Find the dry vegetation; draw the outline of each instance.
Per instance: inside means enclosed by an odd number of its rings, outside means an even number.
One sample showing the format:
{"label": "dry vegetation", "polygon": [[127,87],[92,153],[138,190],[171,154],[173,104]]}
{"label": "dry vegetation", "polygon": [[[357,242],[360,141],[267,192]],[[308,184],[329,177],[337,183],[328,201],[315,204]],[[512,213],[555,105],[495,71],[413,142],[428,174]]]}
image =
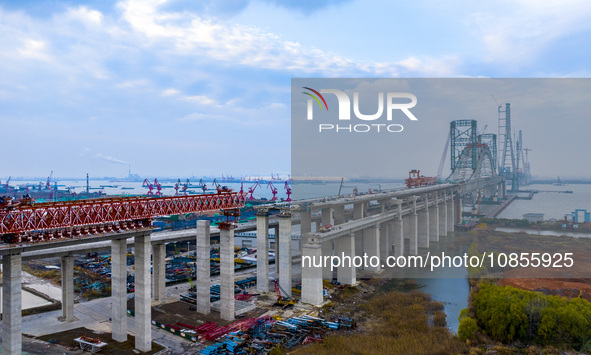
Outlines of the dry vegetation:
{"label": "dry vegetation", "polygon": [[361,332],[352,332],[347,334],[339,333],[326,337],[322,343],[303,349],[297,353],[324,354],[444,354],[469,353],[469,348],[445,327],[445,315],[442,311],[443,307],[441,303],[431,300],[430,296],[418,291],[405,292],[389,291],[370,297],[366,296],[364,302],[359,302],[357,309],[354,313],[355,318],[362,320],[359,325]]}

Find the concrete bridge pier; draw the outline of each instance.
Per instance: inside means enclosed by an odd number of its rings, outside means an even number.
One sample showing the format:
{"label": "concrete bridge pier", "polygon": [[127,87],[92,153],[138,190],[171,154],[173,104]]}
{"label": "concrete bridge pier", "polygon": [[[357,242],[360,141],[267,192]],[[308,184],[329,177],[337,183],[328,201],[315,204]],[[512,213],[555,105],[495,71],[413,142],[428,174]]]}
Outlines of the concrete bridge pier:
{"label": "concrete bridge pier", "polygon": [[151,241],[151,232],[134,236],[135,264],[135,298],[134,302],[135,306],[135,349],[145,352],[151,351],[152,334],[151,331]]}
{"label": "concrete bridge pier", "polygon": [[61,320],[68,322],[75,321],[74,312],[74,279],[73,275],[74,267],[74,257],[69,255],[61,257],[62,295],[62,313]]}
{"label": "concrete bridge pier", "polygon": [[434,203],[429,209],[429,236],[430,242],[439,242],[439,201],[437,197],[437,193],[435,193],[434,199]]}
{"label": "concrete bridge pier", "polygon": [[429,224],[430,219],[429,210],[429,199],[427,193],[420,197],[423,205],[423,209],[418,212],[418,224],[417,228],[418,238],[418,248],[429,248],[430,237]]}
{"label": "concrete bridge pier", "polygon": [[[363,202],[358,202],[353,204],[353,220],[358,220],[363,218],[366,216],[365,205]],[[355,234],[355,256],[362,257],[364,252],[363,245],[363,235],[360,231],[360,233]],[[362,270],[364,268],[359,266],[358,270]]]}
{"label": "concrete bridge pier", "polygon": [[[380,233],[380,229],[375,226],[371,226],[363,230],[363,241],[364,253],[367,254],[367,261],[374,257],[380,258],[380,239],[379,241]],[[372,266],[369,262],[365,269],[371,272],[380,272],[380,263],[376,266]]]}
{"label": "concrete bridge pier", "polygon": [[2,354],[20,355],[22,351],[22,263],[22,255],[19,253],[4,255],[2,259],[3,280],[2,299],[3,312],[2,316]]}
{"label": "concrete bridge pier", "polygon": [[[323,301],[323,291],[322,272],[321,268],[313,265],[313,260],[319,260],[323,257],[322,252],[322,248],[320,244],[309,240],[311,238],[304,238],[306,239],[302,244],[302,283],[301,302],[319,306]],[[308,263],[304,263],[305,257],[310,257],[310,266]]]}
{"label": "concrete bridge pier", "polygon": [[[333,254],[334,247],[333,246],[333,240],[327,240],[329,241],[322,242],[321,245],[321,251],[323,256],[332,256]],[[334,276],[333,275],[333,269],[332,271],[330,267],[331,266],[327,265],[322,268],[322,277],[325,279],[332,280]]]}
{"label": "concrete bridge pier", "polygon": [[454,215],[455,219],[455,224],[457,225],[461,224],[462,220],[462,200],[461,196],[458,195],[458,196],[455,201],[455,211]]}
{"label": "concrete bridge pier", "polygon": [[332,224],[332,208],[330,207],[325,207],[327,208],[322,208],[321,213],[321,226],[333,225]]}
{"label": "concrete bridge pier", "polygon": [[282,295],[284,292],[287,297],[292,297],[292,265],[291,242],[292,227],[291,220],[291,213],[287,210],[282,210],[279,214],[279,230],[278,251],[280,256],[279,271],[279,284],[283,288]]}
{"label": "concrete bridge pier", "polygon": [[393,222],[392,227],[391,234],[393,238],[394,254],[396,257],[404,255],[404,241],[405,237],[404,232],[404,225],[402,213],[402,200],[396,200],[395,202],[397,206],[397,217]]}
{"label": "concrete bridge pier", "polygon": [[410,255],[418,255],[418,220],[416,204],[416,196],[411,196],[407,201],[409,205],[410,209],[410,213],[406,216],[404,222],[403,222],[405,230],[405,239],[409,239],[409,251]]}
{"label": "concrete bridge pier", "polygon": [[166,254],[166,247],[164,243],[152,244],[153,266],[153,300],[161,302],[165,301],[166,297],[165,272],[166,272],[165,260]]}
{"label": "concrete bridge pier", "polygon": [[257,291],[265,293],[269,292],[269,253],[268,255],[269,241],[268,233],[269,227],[269,212],[260,210],[256,213],[257,229]]}
{"label": "concrete bridge pier", "polygon": [[447,196],[445,190],[442,194],[441,199],[442,197],[442,202],[439,206],[439,237],[443,237],[447,235]]}
{"label": "concrete bridge pier", "polygon": [[380,253],[379,255],[380,259],[385,261],[389,254],[391,249],[391,245],[389,232],[390,228],[390,221],[382,222],[379,227],[379,249]]}
{"label": "concrete bridge pier", "polygon": [[[234,225],[229,224],[219,226],[220,230],[220,300],[221,304],[220,311],[220,316],[222,320],[233,321],[235,314],[234,287],[235,280],[234,267]],[[276,235],[276,242],[278,238],[278,235]]]}
{"label": "concrete bridge pier", "polygon": [[279,273],[279,265],[280,261],[279,248],[279,228],[274,226],[273,231],[274,229],[275,243],[275,262],[274,266],[275,270],[274,270],[276,275],[280,274]]}
{"label": "concrete bridge pier", "polygon": [[[337,251],[336,255],[341,258],[341,264],[343,264],[345,260],[344,260],[348,255],[352,259],[355,254],[355,237],[352,233],[338,238],[336,241],[336,245]],[[350,263],[345,263],[348,265],[340,265],[337,269],[337,281],[343,284],[347,284],[352,285],[356,284],[356,268]]]}
{"label": "concrete bridge pier", "polygon": [[454,214],[454,202],[453,198],[454,196],[452,191],[449,201],[447,203],[447,232],[454,232],[455,228],[453,227],[455,226],[454,219],[455,221]]}
{"label": "concrete bridge pier", "polygon": [[111,240],[111,301],[112,339],[118,342],[123,342],[127,340],[127,251],[126,238],[116,239]]}
{"label": "concrete bridge pier", "polygon": [[[198,220],[196,226],[197,230],[196,235],[196,261],[197,271],[196,278],[197,312],[206,315],[210,313],[210,289],[211,285],[210,264],[210,221],[204,220]],[[257,288],[258,290],[260,280],[268,280],[268,253],[263,254],[267,256],[261,258],[259,244],[256,245],[259,252],[258,260],[266,265],[267,278],[257,277]],[[267,219],[267,228],[265,229],[268,241],[268,221]],[[259,264],[257,262],[257,275],[260,275],[258,271]],[[268,247],[268,242],[264,246]],[[258,237],[258,231],[257,229],[257,239]]]}

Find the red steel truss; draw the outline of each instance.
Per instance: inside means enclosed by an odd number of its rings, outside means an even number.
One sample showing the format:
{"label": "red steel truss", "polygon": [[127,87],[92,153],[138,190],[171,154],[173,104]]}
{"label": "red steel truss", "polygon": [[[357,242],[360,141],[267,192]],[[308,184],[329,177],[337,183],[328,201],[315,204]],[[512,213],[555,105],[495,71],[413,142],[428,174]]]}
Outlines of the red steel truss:
{"label": "red steel truss", "polygon": [[20,242],[23,235],[27,234],[26,240],[44,240],[56,238],[101,233],[114,231],[149,227],[154,217],[243,207],[247,195],[236,192],[225,191],[213,194],[186,196],[158,197],[123,197],[29,204],[10,204],[3,206],[0,210],[0,235],[13,242]]}

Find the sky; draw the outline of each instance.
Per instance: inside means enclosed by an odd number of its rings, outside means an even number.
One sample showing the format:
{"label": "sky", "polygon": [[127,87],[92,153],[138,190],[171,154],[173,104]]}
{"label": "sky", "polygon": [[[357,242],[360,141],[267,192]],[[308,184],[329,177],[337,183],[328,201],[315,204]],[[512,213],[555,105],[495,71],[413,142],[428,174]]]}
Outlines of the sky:
{"label": "sky", "polygon": [[[70,0],[0,1],[0,144],[3,154],[0,160],[0,179],[19,176],[81,176],[127,176],[128,170],[146,177],[179,177],[230,174],[235,176],[291,173],[290,91],[291,78],[394,78],[491,77],[495,78],[590,77],[591,49],[586,38],[591,37],[591,3],[584,1],[420,1],[407,2],[348,0],[305,1],[291,0],[213,0],[209,1],[169,0],[76,1]],[[564,161],[550,160],[534,154],[542,147],[531,146],[532,173],[551,174],[565,166]],[[589,152],[589,141],[568,140],[574,151]],[[523,126],[525,142],[529,134],[552,136],[552,128],[527,131]],[[578,176],[586,173],[579,167],[560,176]],[[446,132],[436,139],[445,141]],[[504,93],[494,93],[500,101]]]}

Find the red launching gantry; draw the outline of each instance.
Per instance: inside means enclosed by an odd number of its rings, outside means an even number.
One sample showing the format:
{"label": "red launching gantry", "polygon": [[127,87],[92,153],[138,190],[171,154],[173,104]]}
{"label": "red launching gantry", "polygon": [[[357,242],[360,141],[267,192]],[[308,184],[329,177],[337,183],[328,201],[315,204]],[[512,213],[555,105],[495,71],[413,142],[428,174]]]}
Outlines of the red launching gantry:
{"label": "red launching gantry", "polygon": [[425,186],[433,185],[437,183],[437,178],[435,177],[425,177],[420,175],[420,170],[414,170],[414,169],[409,172],[409,178],[405,180],[406,186],[409,188]]}
{"label": "red launching gantry", "polygon": [[156,197],[121,197],[40,203],[34,203],[28,199],[22,199],[17,204],[8,198],[0,198],[0,236],[6,242],[12,243],[45,241],[126,230],[140,229],[150,227],[152,219],[158,216],[164,216],[243,207],[246,195],[229,190],[213,194],[186,196]]}

